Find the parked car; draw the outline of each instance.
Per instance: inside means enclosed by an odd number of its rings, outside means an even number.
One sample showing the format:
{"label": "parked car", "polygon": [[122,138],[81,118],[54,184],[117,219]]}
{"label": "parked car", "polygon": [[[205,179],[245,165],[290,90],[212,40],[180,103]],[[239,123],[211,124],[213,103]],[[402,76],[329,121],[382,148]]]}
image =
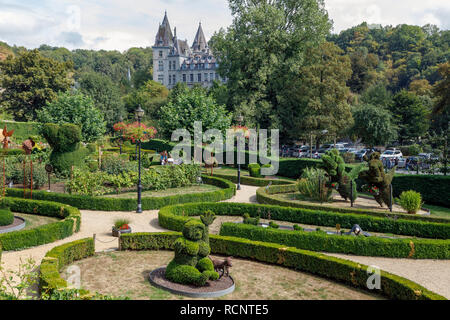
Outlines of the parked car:
{"label": "parked car", "polygon": [[400,168],[405,168],[406,166],[406,158],[400,157],[399,159],[398,157],[398,162],[397,167]]}
{"label": "parked car", "polygon": [[398,158],[403,157],[403,156],[402,152],[398,149],[389,149],[387,150],[381,154],[380,159],[387,158]]}
{"label": "parked car", "polygon": [[293,150],[292,153],[292,157],[301,157],[301,153],[308,149],[308,146],[302,145],[304,146],[297,146],[292,149]]}
{"label": "parked car", "polygon": [[372,152],[374,152],[374,149],[365,148],[360,150],[355,153],[355,160],[362,162],[364,160],[364,156]]}

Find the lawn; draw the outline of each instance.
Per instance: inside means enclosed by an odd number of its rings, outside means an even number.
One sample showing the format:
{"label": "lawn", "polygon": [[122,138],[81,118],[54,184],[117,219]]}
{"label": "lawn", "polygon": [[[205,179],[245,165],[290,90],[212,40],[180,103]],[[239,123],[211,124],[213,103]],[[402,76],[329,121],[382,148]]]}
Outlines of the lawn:
{"label": "lawn", "polygon": [[[156,190],[150,191],[145,191],[142,193],[142,197],[160,197],[177,195],[184,194],[198,193],[209,192],[218,190],[222,190],[220,188],[212,185],[204,184],[194,185],[176,188],[172,188],[164,190],[154,191]],[[137,191],[128,192],[117,194],[105,195],[101,197],[127,198],[137,198]]]}
{"label": "lawn", "polygon": [[15,213],[14,214],[14,215],[25,219],[26,223],[24,230],[32,229],[40,226],[60,221],[60,219],[52,217],[43,216],[31,214]]}
{"label": "lawn", "polygon": [[[381,297],[325,279],[309,274],[278,266],[243,259],[233,258],[233,267],[229,270],[237,286],[234,292],[217,299],[244,300],[252,299],[257,300],[283,299],[310,300],[338,300],[383,299]],[[81,287],[90,291],[117,296],[127,296],[134,300],[170,300],[193,299],[172,294],[164,290],[153,287],[148,280],[149,273],[155,269],[168,264],[174,256],[173,251],[154,251],[128,252],[101,253],[75,263],[81,270]],[[63,271],[63,276],[68,277],[67,273]]]}

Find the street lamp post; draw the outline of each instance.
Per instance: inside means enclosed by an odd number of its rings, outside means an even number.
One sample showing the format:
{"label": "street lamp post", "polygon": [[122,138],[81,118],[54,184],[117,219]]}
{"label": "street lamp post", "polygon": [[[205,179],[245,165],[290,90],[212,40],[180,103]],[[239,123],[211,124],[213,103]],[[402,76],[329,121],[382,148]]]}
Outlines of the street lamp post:
{"label": "street lamp post", "polygon": [[[241,190],[240,180],[241,176],[241,172],[240,161],[239,157],[237,157],[238,167],[238,179],[237,190]],[[240,114],[237,118],[237,122],[238,121],[240,126],[244,119],[245,118],[241,115]]]}
{"label": "street lamp post", "polygon": [[[138,201],[136,213],[142,213],[142,204],[141,197],[142,193],[141,172],[141,137],[139,137],[138,142],[139,148],[138,146],[139,151],[138,164],[138,185],[137,189],[138,195]],[[139,128],[141,127],[141,121],[144,115],[144,110],[139,106],[137,110],[135,111],[138,122]]]}

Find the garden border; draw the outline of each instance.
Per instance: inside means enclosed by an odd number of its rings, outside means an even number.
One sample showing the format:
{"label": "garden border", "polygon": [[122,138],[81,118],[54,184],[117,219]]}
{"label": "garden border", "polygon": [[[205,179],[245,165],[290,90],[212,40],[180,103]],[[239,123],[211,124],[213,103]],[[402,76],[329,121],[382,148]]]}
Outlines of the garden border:
{"label": "garden border", "polygon": [[[352,287],[356,287],[370,292],[367,287],[368,266],[339,258],[329,256],[319,253],[293,248],[271,243],[260,242],[239,238],[210,235],[211,251],[216,254],[231,255],[235,257],[245,258],[286,267],[320,276]],[[95,255],[94,242],[92,238],[86,238],[61,245],[50,250],[42,260],[40,268],[40,292],[50,293],[56,290],[67,289],[68,283],[61,277],[60,270],[73,262]],[[444,297],[431,291],[412,281],[396,275],[380,270],[381,282],[381,294],[391,299],[412,300],[448,300]],[[120,245],[122,251],[133,250],[173,250],[174,241],[182,234],[178,232],[163,232],[161,233],[136,233],[123,235],[120,239]],[[90,296],[89,291],[82,291],[83,296]]]}
{"label": "garden border", "polygon": [[295,192],[298,190],[295,184],[289,185],[278,185],[262,188],[258,188],[256,192],[256,198],[258,203],[265,204],[282,206],[296,208],[301,208],[314,210],[338,212],[341,213],[348,213],[369,215],[377,217],[383,217],[398,218],[408,220],[414,220],[427,222],[444,223],[450,223],[450,219],[439,217],[420,215],[414,215],[403,213],[392,213],[387,210],[385,211],[378,211],[367,209],[346,208],[325,206],[316,205],[305,202],[298,202],[294,203],[292,201],[277,199],[271,195],[275,194]]}
{"label": "garden border", "polygon": [[[210,244],[212,253],[251,259],[262,262],[279,265],[314,274],[342,283],[368,291],[367,284],[367,266],[344,259],[328,256],[320,253],[294,248],[272,243],[255,241],[234,237],[210,235]],[[411,280],[380,270],[382,294],[392,299],[417,300],[446,300],[446,298],[429,290]],[[164,232],[162,233],[137,233],[124,235],[120,239],[121,250],[150,250],[173,249],[173,243],[182,234],[178,232]]]}
{"label": "garden border", "polygon": [[[236,186],[228,180],[219,178],[202,175],[203,182],[219,187],[221,190],[210,191],[201,193],[195,193],[178,195],[161,197],[142,197],[142,206],[143,210],[152,210],[161,208],[168,205],[183,203],[214,201],[220,201],[232,198],[236,192]],[[131,198],[121,198],[99,197],[66,194],[43,191],[34,191],[33,194],[34,199],[47,200],[67,204],[85,210],[112,211],[131,211],[136,210],[137,199]],[[7,189],[6,196],[23,197],[23,189]]]}
{"label": "garden border", "polygon": [[[289,238],[287,233],[281,234],[279,239],[271,242],[286,243],[309,250],[326,251],[325,247],[331,252],[348,253],[362,255],[424,259],[450,259],[450,224],[434,223],[399,219],[395,220],[358,214],[344,214],[325,211],[316,211],[307,209],[284,207],[268,205],[221,202],[219,203],[193,203],[176,205],[164,207],[159,211],[158,218],[160,226],[173,231],[181,231],[184,224],[187,220],[194,219],[189,216],[198,216],[210,209],[217,215],[241,216],[245,213],[255,216],[259,215],[267,220],[270,211],[270,219],[295,223],[333,227],[340,223],[342,228],[351,228],[355,224],[359,224],[364,230],[376,232],[393,233],[412,236],[413,237],[404,239],[389,239],[378,237],[367,239],[359,237],[354,239],[348,237],[330,236],[319,236],[313,233],[307,233],[300,240],[296,234],[293,238]],[[427,236],[433,239],[415,239],[413,236]],[[251,230],[246,230],[250,233],[244,238],[251,237]]]}
{"label": "garden border", "polygon": [[14,212],[18,212],[59,218],[62,220],[52,223],[43,225],[32,229],[17,231],[10,233],[0,234],[0,245],[4,251],[20,250],[49,243],[69,237],[80,230],[81,218],[80,212],[77,208],[67,205],[55,202],[35,200],[15,198],[6,197],[1,200]]}

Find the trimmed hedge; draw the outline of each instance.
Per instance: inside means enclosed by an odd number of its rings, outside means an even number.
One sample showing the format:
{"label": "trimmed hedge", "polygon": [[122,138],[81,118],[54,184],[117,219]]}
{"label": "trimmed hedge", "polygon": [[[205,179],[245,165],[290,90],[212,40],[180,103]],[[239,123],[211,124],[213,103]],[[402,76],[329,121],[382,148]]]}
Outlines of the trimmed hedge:
{"label": "trimmed hedge", "polygon": [[372,237],[340,235],[330,235],[323,232],[314,232],[286,230],[260,227],[246,224],[228,223],[223,223],[220,230],[220,235],[244,238],[255,241],[262,241],[281,244],[307,250],[351,254],[362,256],[379,256],[397,258],[436,259],[450,259],[450,240],[420,239],[389,239],[377,237]]}
{"label": "trimmed hedge", "polygon": [[403,191],[413,190],[420,193],[424,202],[428,204],[432,204],[445,207],[450,208],[450,176],[436,175],[396,175],[392,181],[394,197],[398,197]]}
{"label": "trimmed hedge", "polygon": [[302,201],[296,202],[279,199],[273,196],[273,194],[282,193],[290,193],[295,192],[298,190],[295,184],[289,185],[277,185],[266,188],[259,188],[256,192],[256,198],[259,203],[264,204],[277,205],[287,207],[301,208],[314,210],[338,212],[339,213],[348,213],[361,214],[379,217],[386,217],[395,218],[397,217],[406,220],[413,220],[440,223],[450,223],[450,219],[443,217],[439,217],[419,215],[413,215],[404,213],[390,213],[386,208],[386,211],[353,208],[349,207],[348,208],[325,206]]}
{"label": "trimmed hedge", "polygon": [[56,222],[40,226],[32,229],[12,232],[10,233],[0,234],[0,246],[6,251],[23,249],[53,242],[70,236],[80,230],[81,216],[78,209],[67,205],[62,205],[59,203],[6,197],[2,200],[4,204],[10,207],[12,212],[17,212],[54,217],[62,219],[61,221]]}
{"label": "trimmed hedge", "polygon": [[[342,259],[329,256],[319,253],[284,246],[277,244],[253,241],[241,238],[210,235],[210,242],[212,253],[250,259],[258,261],[282,266],[313,274],[374,293],[367,288],[368,273],[367,272],[368,266]],[[381,271],[381,288],[379,293],[391,299],[410,300],[446,300],[445,297],[432,292],[416,283],[401,277]],[[120,237],[120,245],[123,250],[162,250],[173,249],[174,241],[182,234],[174,232],[166,232],[164,233],[143,233],[125,234]]]}
{"label": "trimmed hedge", "polygon": [[[228,180],[207,176],[202,176],[203,182],[223,189],[208,192],[176,195],[161,197],[142,197],[142,206],[143,210],[149,210],[158,209],[165,206],[182,203],[209,201],[219,201],[229,199],[235,195],[236,190],[236,186]],[[80,209],[106,211],[132,211],[136,209],[137,204],[137,200],[132,198],[93,197],[92,196],[74,195],[41,191],[33,191],[33,198],[43,200],[49,200],[70,205]],[[7,196],[19,197],[23,197],[23,189],[7,189]]]}
{"label": "trimmed hedge", "polygon": [[267,205],[263,205],[240,203],[221,202],[219,203],[195,203],[170,206],[162,208],[159,212],[159,224],[164,228],[175,231],[181,231],[184,224],[191,216],[198,216],[208,210],[212,211],[217,215],[241,216],[245,213],[249,213],[250,216],[259,216],[267,219],[270,212],[270,219],[275,220],[312,225],[334,227],[338,224],[343,228],[351,228],[355,224],[359,224],[363,230],[372,232],[389,233],[427,238],[442,239],[450,239],[450,223],[436,223],[412,220],[397,219],[397,220],[360,214],[345,214],[327,211],[323,211]]}
{"label": "trimmed hedge", "polygon": [[9,208],[1,208],[0,206],[0,226],[6,226],[12,224],[14,221],[14,216],[12,212],[11,212]]}
{"label": "trimmed hedge", "polygon": [[85,238],[85,239],[74,241],[54,248],[48,252],[41,262],[40,269],[40,288],[41,292],[51,293],[54,290],[64,289],[68,287],[67,283],[61,276],[59,272],[62,268],[74,262],[94,255],[95,251],[94,242],[92,238]]}
{"label": "trimmed hedge", "polygon": [[[245,185],[256,186],[267,186],[270,182],[273,186],[276,185],[294,185],[295,187],[295,181],[280,179],[272,179],[258,178],[247,176],[241,174],[241,184]],[[225,174],[221,173],[216,170],[215,172],[214,170],[214,176],[224,179],[228,180],[234,183],[237,183],[238,181],[237,173],[234,175]]]}

